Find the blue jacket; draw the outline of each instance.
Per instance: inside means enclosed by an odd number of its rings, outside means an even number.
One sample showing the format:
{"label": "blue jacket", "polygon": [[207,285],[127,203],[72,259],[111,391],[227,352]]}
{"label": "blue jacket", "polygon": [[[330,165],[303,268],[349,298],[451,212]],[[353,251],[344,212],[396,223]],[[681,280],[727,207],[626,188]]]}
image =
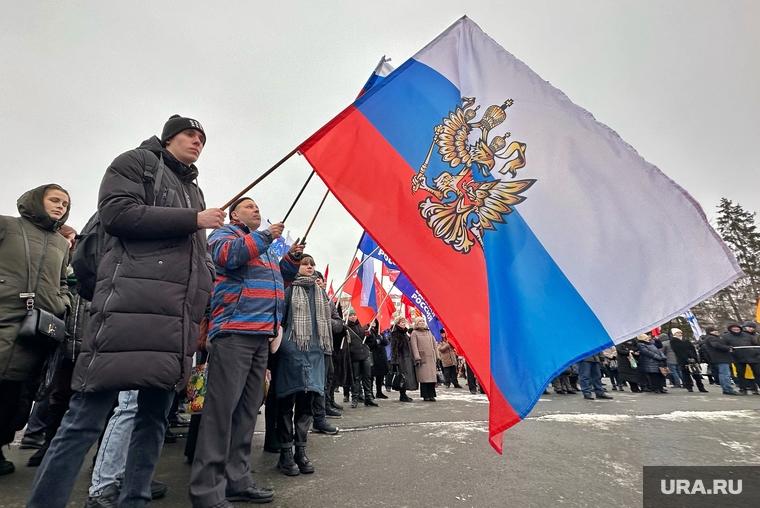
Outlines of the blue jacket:
{"label": "blue jacket", "polygon": [[640,353],[639,360],[640,358],[640,370],[646,373],[658,373],[660,365],[666,361],[665,355],[652,343],[648,343],[641,341],[638,345]]}
{"label": "blue jacket", "polygon": [[285,313],[283,317],[283,336],[281,344],[276,354],[275,387],[277,398],[281,398],[300,391],[312,391],[324,396],[325,368],[324,356],[325,350],[319,346],[319,340],[315,315],[315,309],[314,290],[323,290],[317,286],[305,287],[309,301],[312,319],[312,339],[308,351],[299,350],[296,343],[290,339],[292,331],[292,316],[290,312],[290,303],[292,296],[292,287],[288,287],[285,292]]}
{"label": "blue jacket", "polygon": [[261,231],[252,231],[240,221],[234,221],[214,231],[209,238],[209,244],[216,271],[216,275],[211,300],[211,323],[209,329],[209,339],[223,332],[243,334],[262,334],[276,337],[284,309],[284,281],[292,281],[299,269],[300,261],[287,253],[279,262],[269,250],[272,241]]}

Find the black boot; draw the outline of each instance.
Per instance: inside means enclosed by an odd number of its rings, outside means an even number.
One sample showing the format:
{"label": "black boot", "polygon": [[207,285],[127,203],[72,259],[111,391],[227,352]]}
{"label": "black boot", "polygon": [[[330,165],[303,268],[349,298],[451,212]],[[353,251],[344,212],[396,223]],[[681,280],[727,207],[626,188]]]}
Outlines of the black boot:
{"label": "black boot", "polygon": [[383,391],[378,390],[376,394],[376,398],[381,399],[386,399],[389,397],[382,392]]}
{"label": "black boot", "polygon": [[364,404],[365,406],[378,407],[379,405],[371,399],[365,396]]}
{"label": "black boot", "polygon": [[330,395],[329,399],[329,403],[334,410],[339,411],[343,410],[345,408],[344,407],[336,403],[335,398],[335,389],[331,387],[329,394]]}
{"label": "black boot", "polygon": [[296,450],[294,458],[294,462],[296,463],[298,468],[302,474],[310,474],[316,472],[313,464],[308,458],[305,452],[305,446],[296,446]]}
{"label": "black boot", "polygon": [[13,473],[15,471],[15,467],[13,463],[5,459],[1,448],[0,450],[0,476],[1,476]]}
{"label": "black boot", "polygon": [[42,447],[35,452],[28,460],[27,467],[38,467],[41,463],[49,447],[50,443],[46,440]]}
{"label": "black boot", "polygon": [[281,448],[280,455],[276,468],[287,476],[296,476],[300,474],[299,466],[295,463],[293,453],[292,447],[288,447],[286,448]]}
{"label": "black boot", "polygon": [[169,427],[167,426],[165,433],[164,439],[164,443],[167,444],[171,444],[176,443],[178,439],[177,435],[176,435],[170,431]]}

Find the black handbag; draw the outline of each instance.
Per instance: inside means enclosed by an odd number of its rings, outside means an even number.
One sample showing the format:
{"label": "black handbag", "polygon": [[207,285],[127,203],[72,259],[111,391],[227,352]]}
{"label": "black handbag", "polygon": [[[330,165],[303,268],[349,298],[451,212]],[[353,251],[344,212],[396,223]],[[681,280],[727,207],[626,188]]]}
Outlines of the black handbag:
{"label": "black handbag", "polygon": [[400,391],[405,389],[405,375],[398,371],[394,373],[394,376],[392,382],[392,389],[396,391]]}
{"label": "black handbag", "polygon": [[393,386],[393,378],[395,373],[393,372],[388,372],[384,377],[384,386],[385,386],[387,390],[391,390]]}
{"label": "black handbag", "polygon": [[34,300],[44,264],[48,241],[47,233],[44,239],[39,270],[33,288],[31,278],[31,263],[28,237],[20,217],[19,222],[24,240],[27,265],[27,272],[28,292],[18,295],[22,298],[26,298],[27,313],[22,322],[17,335],[18,339],[49,342],[51,339],[59,343],[64,341],[66,333],[66,326],[64,321],[47,311],[34,307]]}

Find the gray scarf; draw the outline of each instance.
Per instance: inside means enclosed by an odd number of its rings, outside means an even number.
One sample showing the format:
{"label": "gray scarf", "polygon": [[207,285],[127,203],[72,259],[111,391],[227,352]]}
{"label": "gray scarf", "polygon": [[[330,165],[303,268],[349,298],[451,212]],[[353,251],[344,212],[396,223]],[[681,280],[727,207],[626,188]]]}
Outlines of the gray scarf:
{"label": "gray scarf", "polygon": [[292,332],[289,339],[296,343],[299,350],[305,351],[309,350],[312,338],[312,319],[306,287],[314,287],[314,295],[316,315],[317,330],[319,341],[319,346],[323,349],[327,349],[329,343],[332,339],[332,335],[330,323],[330,314],[329,301],[325,292],[315,285],[316,275],[308,276],[297,275],[291,284],[292,289],[290,307],[292,326]]}

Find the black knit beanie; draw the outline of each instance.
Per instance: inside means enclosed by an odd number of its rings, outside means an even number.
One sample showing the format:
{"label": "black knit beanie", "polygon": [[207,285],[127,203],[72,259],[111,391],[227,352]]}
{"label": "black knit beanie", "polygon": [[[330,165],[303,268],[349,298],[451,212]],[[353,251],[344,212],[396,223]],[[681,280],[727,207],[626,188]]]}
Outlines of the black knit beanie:
{"label": "black knit beanie", "polygon": [[[181,132],[187,129],[194,129],[202,133],[206,137],[205,131],[200,123],[196,120],[178,115],[175,114],[170,117],[164,125],[161,137],[161,142],[165,145],[166,141]],[[205,145],[205,139],[204,141],[204,147]]]}
{"label": "black knit beanie", "polygon": [[248,197],[242,197],[233,202],[229,209],[230,214],[235,211],[236,207],[244,201],[249,200],[253,201],[252,198]]}

